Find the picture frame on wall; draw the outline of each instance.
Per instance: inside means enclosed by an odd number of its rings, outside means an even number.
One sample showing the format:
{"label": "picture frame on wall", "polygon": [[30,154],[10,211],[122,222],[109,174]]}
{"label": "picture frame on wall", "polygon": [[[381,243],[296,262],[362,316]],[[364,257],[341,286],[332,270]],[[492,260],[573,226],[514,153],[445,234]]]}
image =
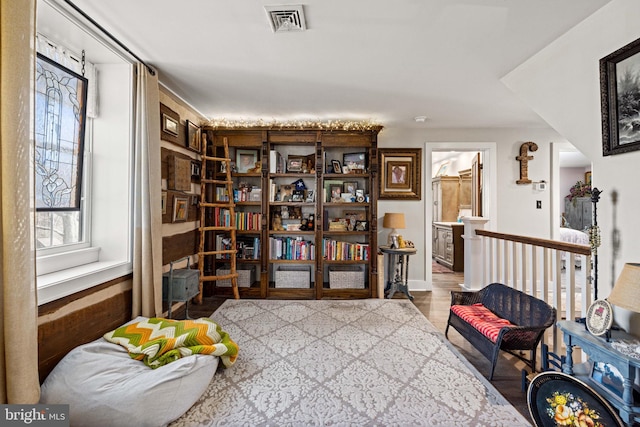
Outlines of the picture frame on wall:
{"label": "picture frame on wall", "polygon": [[600,59],[599,65],[600,73],[601,105],[603,149],[603,156],[618,154],[640,150],[640,117],[638,113],[640,106],[640,38]]}
{"label": "picture frame on wall", "polygon": [[177,120],[167,114],[163,113],[162,116],[162,131],[171,135],[178,136],[179,124]]}
{"label": "picture frame on wall", "polygon": [[421,200],[421,167],[422,151],[419,147],[418,149],[379,149],[379,162],[382,172],[380,183],[379,199],[414,200]]}
{"label": "picture frame on wall", "polygon": [[189,149],[198,153],[202,152],[201,151],[201,128],[191,121],[186,119],[186,133],[187,131],[186,140],[186,144]]}
{"label": "picture frame on wall", "polygon": [[185,222],[188,217],[189,201],[189,197],[180,197],[174,196],[173,217],[173,222]]}

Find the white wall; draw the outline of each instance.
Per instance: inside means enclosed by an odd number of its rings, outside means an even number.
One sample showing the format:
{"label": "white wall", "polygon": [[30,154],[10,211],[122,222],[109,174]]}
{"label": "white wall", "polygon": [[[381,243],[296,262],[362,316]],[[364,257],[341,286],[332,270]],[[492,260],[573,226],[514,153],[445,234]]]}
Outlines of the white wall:
{"label": "white wall", "polygon": [[[640,208],[640,169],[640,151],[604,157],[602,153],[599,69],[599,59],[640,37],[640,28],[637,23],[640,12],[640,3],[636,0],[615,0],[608,4],[507,75],[503,81],[561,134],[593,161],[593,185],[603,191],[598,208],[598,221],[602,235],[602,245],[598,252],[599,264],[599,298],[605,298],[625,262],[640,262],[640,229],[637,225]],[[621,244],[618,256],[613,260],[612,234],[615,222],[620,232]],[[615,190],[618,194],[618,202],[615,211],[611,196]],[[631,327],[631,331],[640,331],[637,322]]]}

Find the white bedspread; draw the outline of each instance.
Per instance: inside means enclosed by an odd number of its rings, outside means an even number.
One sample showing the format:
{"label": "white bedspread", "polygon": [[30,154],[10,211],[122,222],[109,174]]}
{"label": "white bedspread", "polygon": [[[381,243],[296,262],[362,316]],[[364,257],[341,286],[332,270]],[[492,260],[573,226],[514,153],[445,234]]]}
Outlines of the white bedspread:
{"label": "white bedspread", "polygon": [[589,245],[589,239],[588,234],[581,231],[569,228],[565,228],[561,227],[560,230],[560,239],[565,242],[572,243],[576,244]]}

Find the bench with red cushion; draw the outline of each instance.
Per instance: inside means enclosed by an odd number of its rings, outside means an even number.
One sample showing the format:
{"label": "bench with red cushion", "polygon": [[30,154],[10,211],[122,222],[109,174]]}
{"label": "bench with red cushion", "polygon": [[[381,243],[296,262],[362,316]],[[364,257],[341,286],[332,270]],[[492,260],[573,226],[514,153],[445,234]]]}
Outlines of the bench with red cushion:
{"label": "bench with red cushion", "polygon": [[[445,333],[448,337],[449,325],[455,329],[488,359],[492,364],[489,379],[492,380],[500,349],[506,351],[527,363],[532,371],[536,371],[536,349],[546,329],[555,323],[556,310],[544,301],[502,284],[494,283],[478,291],[470,292],[453,292],[449,317]],[[530,351],[530,357],[523,356],[522,351]]]}

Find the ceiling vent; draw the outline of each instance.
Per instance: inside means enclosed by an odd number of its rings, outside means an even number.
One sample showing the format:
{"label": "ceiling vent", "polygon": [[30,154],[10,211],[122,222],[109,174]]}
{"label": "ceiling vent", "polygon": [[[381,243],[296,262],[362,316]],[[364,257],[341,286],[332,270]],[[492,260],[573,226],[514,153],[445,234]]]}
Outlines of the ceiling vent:
{"label": "ceiling vent", "polygon": [[281,32],[300,31],[306,30],[304,14],[302,5],[284,5],[280,6],[264,6],[268,16],[272,31],[275,33]]}

